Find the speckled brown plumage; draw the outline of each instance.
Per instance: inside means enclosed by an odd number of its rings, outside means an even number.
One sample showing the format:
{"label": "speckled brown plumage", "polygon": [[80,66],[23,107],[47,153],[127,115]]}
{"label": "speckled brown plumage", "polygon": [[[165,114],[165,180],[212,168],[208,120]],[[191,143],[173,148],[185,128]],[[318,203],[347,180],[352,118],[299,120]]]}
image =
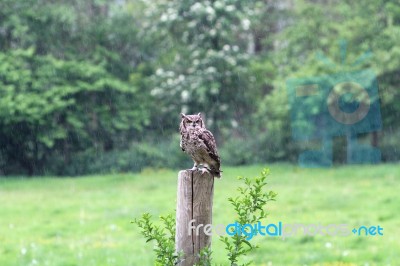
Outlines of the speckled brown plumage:
{"label": "speckled brown plumage", "polygon": [[180,129],[181,137],[180,146],[184,152],[191,156],[194,162],[193,170],[198,169],[199,165],[203,166],[203,172],[205,168],[209,172],[216,177],[221,177],[220,163],[221,164],[217,149],[216,144],[214,137],[210,131],[206,129],[200,113],[196,115],[189,115],[181,114],[182,118],[180,125]]}

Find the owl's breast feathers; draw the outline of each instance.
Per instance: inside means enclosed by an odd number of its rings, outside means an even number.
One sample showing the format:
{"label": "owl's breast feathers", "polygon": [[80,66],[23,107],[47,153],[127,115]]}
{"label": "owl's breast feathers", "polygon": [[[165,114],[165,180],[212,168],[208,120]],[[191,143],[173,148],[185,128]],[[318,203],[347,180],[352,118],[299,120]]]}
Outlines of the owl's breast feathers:
{"label": "owl's breast feathers", "polygon": [[217,149],[215,139],[211,132],[204,128],[188,131],[181,131],[181,141],[180,145],[183,151],[191,156],[194,161],[198,164],[206,164],[210,169],[212,174],[217,177],[221,177],[220,163],[220,158]]}

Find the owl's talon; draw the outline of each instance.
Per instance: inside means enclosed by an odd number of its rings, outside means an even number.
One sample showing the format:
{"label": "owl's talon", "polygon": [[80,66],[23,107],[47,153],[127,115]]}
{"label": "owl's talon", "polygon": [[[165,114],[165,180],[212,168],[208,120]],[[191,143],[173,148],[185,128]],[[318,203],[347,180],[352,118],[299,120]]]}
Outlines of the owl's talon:
{"label": "owl's talon", "polygon": [[205,175],[203,174],[207,172],[208,173],[209,173],[209,169],[205,167],[204,167],[199,171],[201,171],[201,175]]}
{"label": "owl's talon", "polygon": [[202,165],[201,169],[198,169],[201,171],[201,175],[204,175],[204,173],[212,173],[211,167],[210,169],[208,166]]}

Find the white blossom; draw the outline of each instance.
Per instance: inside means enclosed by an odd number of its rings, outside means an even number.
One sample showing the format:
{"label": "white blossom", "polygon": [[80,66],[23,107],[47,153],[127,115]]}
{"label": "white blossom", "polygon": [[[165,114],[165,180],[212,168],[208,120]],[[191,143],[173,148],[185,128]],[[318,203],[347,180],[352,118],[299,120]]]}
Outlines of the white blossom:
{"label": "white blossom", "polygon": [[162,94],[162,90],[161,89],[156,87],[157,88],[152,89],[150,92],[151,95],[153,96],[157,96]]}
{"label": "white blossom", "polygon": [[195,13],[199,11],[203,8],[202,4],[198,2],[195,3],[195,4],[191,6],[190,11],[195,12]]}
{"label": "white blossom", "polygon": [[214,3],[214,7],[218,9],[223,9],[224,5],[222,1],[215,1]]}
{"label": "white blossom", "polygon": [[160,75],[159,76],[163,74],[164,73],[163,69],[160,68],[156,70],[156,75]]}
{"label": "white blossom", "polygon": [[189,98],[190,94],[187,90],[183,90],[181,93],[181,97],[182,101],[186,102]]}
{"label": "white blossom", "polygon": [[220,111],[226,111],[228,108],[228,106],[225,102],[223,105],[222,103],[219,107]]}
{"label": "white blossom", "polygon": [[214,95],[218,94],[219,90],[217,87],[213,87],[210,89],[210,93]]}
{"label": "white blossom", "polygon": [[163,15],[162,13],[161,19],[160,17],[161,22],[166,22],[168,20],[168,16],[164,13]]}
{"label": "white blossom", "polygon": [[209,73],[215,73],[216,72],[216,68],[211,66],[212,67],[208,67],[206,71]]}
{"label": "white blossom", "polygon": [[178,17],[176,13],[172,13],[171,15],[170,13],[169,20],[171,20],[172,21],[177,19],[177,17]]}
{"label": "white blossom", "polygon": [[172,8],[170,6],[167,10],[167,13],[170,14],[174,14],[175,12],[176,11]]}
{"label": "white blossom", "polygon": [[225,10],[228,12],[231,12],[235,10],[235,7],[233,5],[230,5],[226,6]]}
{"label": "white blossom", "polygon": [[207,14],[208,14],[213,17],[215,16],[215,11],[211,6],[207,6],[206,9]]}
{"label": "white blossom", "polygon": [[200,55],[200,51],[199,50],[195,50],[194,52],[193,50],[192,57],[194,57],[195,58],[199,56]]}
{"label": "white blossom", "polygon": [[241,22],[242,26],[244,30],[249,30],[251,23],[249,19],[243,19]]}
{"label": "white blossom", "polygon": [[233,128],[237,128],[239,124],[238,123],[236,120],[231,120],[231,125]]}
{"label": "white blossom", "polygon": [[235,59],[236,58],[230,57],[229,58],[228,56],[227,61],[230,65],[235,66],[237,63]]}
{"label": "white blossom", "polygon": [[188,27],[193,28],[195,28],[197,23],[195,22],[197,21],[192,20],[194,21],[190,21],[188,24]]}
{"label": "white blossom", "polygon": [[181,113],[186,113],[190,110],[189,109],[187,105],[183,105],[181,111]]}

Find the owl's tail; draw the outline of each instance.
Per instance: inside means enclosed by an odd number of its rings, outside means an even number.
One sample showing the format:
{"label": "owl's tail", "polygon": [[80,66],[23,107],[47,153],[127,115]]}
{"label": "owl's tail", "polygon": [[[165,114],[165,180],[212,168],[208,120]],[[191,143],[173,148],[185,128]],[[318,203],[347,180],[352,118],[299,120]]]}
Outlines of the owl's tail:
{"label": "owl's tail", "polygon": [[214,170],[216,171],[212,171],[214,172],[212,173],[214,177],[221,178],[222,178],[222,172],[224,171],[220,170]]}

